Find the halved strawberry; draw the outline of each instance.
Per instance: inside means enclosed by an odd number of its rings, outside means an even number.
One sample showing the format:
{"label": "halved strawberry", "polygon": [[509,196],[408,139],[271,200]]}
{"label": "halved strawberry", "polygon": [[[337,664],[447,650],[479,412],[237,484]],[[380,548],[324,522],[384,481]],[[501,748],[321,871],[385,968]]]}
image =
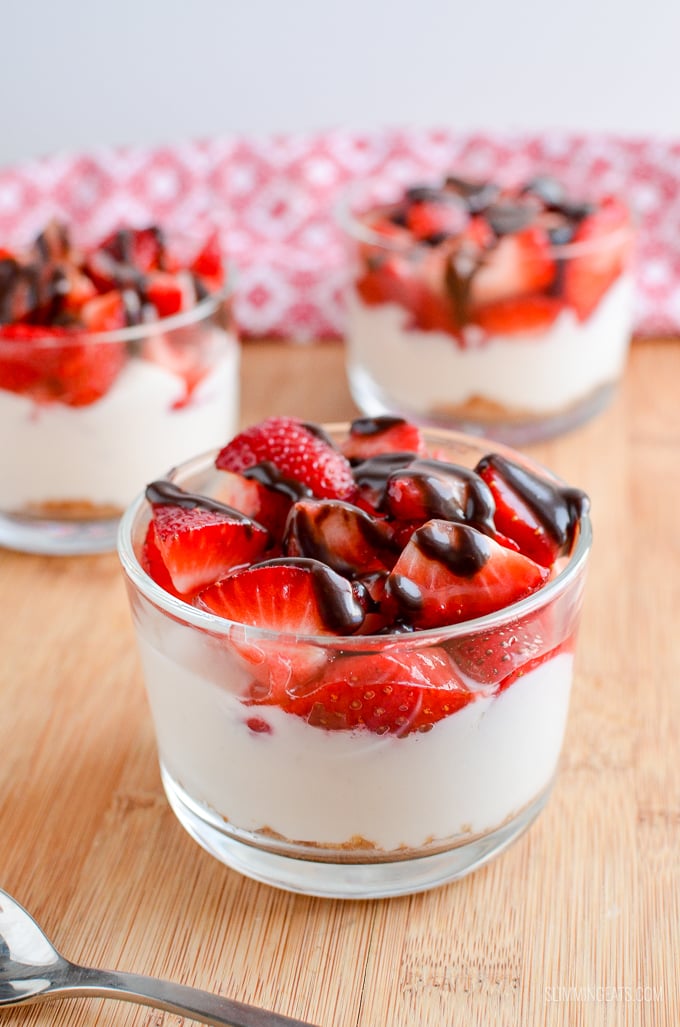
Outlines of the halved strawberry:
{"label": "halved strawberry", "polygon": [[527,295],[508,297],[475,309],[472,318],[488,335],[510,335],[520,333],[534,333],[539,334],[548,330],[552,325],[565,305],[558,297],[535,293]]}
{"label": "halved strawberry", "polygon": [[470,301],[472,306],[478,307],[511,297],[539,292],[548,288],[555,278],[556,266],[549,238],[546,231],[538,225],[532,225],[516,233],[502,236],[496,246],[486,251],[481,265],[472,278],[470,288]]}
{"label": "halved strawberry", "polygon": [[579,320],[584,321],[592,314],[602,298],[627,265],[632,245],[632,233],[629,214],[625,205],[617,198],[609,197],[602,201],[598,208],[583,219],[572,238],[570,246],[574,247],[574,253],[565,255],[564,264],[563,294],[566,302],[575,310]]}
{"label": "halved strawberry", "polygon": [[320,429],[293,417],[271,417],[238,434],[218,455],[215,466],[219,469],[242,472],[264,461],[272,462],[282,475],[306,486],[319,498],[349,499],[356,491],[349,461]]}
{"label": "halved strawberry", "polygon": [[473,693],[465,687],[457,676],[445,651],[441,648],[429,647],[425,649],[381,652],[341,656],[329,663],[315,687],[300,697],[292,697],[282,705],[287,712],[303,718],[311,725],[328,730],[367,730],[380,735],[390,733],[399,736],[428,731],[439,721],[455,713],[474,698]]}
{"label": "halved strawberry", "polygon": [[352,504],[336,500],[307,499],[296,502],[292,507],[288,518],[283,548],[288,555],[309,557],[323,562],[349,579],[392,567],[397,557],[391,533],[385,522],[376,519]]}
{"label": "halved strawberry", "polygon": [[341,447],[343,453],[349,460],[360,461],[388,452],[395,452],[420,454],[424,453],[424,442],[420,428],[401,417],[390,415],[357,418],[351,423],[347,437]]}
{"label": "halved strawberry", "polygon": [[99,248],[111,254],[117,262],[131,266],[144,273],[154,270],[172,270],[166,265],[167,249],[164,235],[160,228],[154,225],[142,228],[122,228],[114,232],[101,243]]}
{"label": "halved strawberry", "polygon": [[557,557],[568,552],[572,545],[576,526],[588,508],[588,499],[581,490],[559,484],[537,475],[513,461],[494,453],[486,456],[479,461],[475,471],[488,485],[494,498],[496,507],[495,522],[498,531],[516,542],[521,552],[536,562],[548,568],[552,566]]}
{"label": "halved strawberry", "polygon": [[549,571],[523,555],[504,547],[488,536],[467,525],[441,520],[431,520],[414,532],[401,554],[388,579],[388,591],[398,603],[405,619],[417,628],[430,628],[464,621],[490,613],[510,605],[530,595],[548,579]]}
{"label": "halved strawberry", "polygon": [[264,527],[237,511],[214,501],[189,494],[166,482],[156,482],[147,487],[147,497],[153,506],[154,540],[159,554],[176,590],[183,595],[189,595],[219,580],[235,568],[244,566],[259,558],[269,544],[269,534]]}

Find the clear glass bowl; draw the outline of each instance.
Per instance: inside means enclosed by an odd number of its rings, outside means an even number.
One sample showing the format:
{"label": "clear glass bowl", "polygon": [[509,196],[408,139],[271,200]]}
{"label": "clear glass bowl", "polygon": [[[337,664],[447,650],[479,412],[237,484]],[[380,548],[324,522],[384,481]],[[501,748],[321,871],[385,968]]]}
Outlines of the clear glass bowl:
{"label": "clear glass bowl", "polygon": [[[368,181],[354,184],[342,199],[337,216],[349,242],[351,264],[346,326],[346,359],[348,379],[354,400],[366,415],[397,413],[413,421],[495,438],[514,446],[528,444],[554,436],[587,421],[607,405],[624,370],[632,332],[633,306],[633,220],[596,239],[550,246],[548,253],[555,272],[528,305],[523,294],[519,304],[512,292],[500,303],[466,309],[464,322],[457,321],[456,297],[462,288],[460,276],[450,274],[451,249],[447,242],[432,246],[385,235],[371,229],[362,218],[370,209],[395,203],[404,191],[384,182]],[[508,236],[501,238],[495,269],[485,268],[478,280],[480,294],[499,288],[498,274],[504,276],[503,283],[538,281],[545,270],[537,265],[534,256],[513,248]],[[618,268],[615,280],[609,284],[610,266]]]}
{"label": "clear glass bowl", "polygon": [[[502,851],[533,821],[547,800],[557,769],[568,710],[576,637],[591,535],[588,517],[582,519],[572,554],[559,574],[537,593],[497,613],[453,626],[402,634],[341,637],[299,637],[243,626],[189,605],[165,592],[143,570],[139,559],[150,516],[150,505],[140,496],[122,518],[118,542],[155,730],[163,783],[170,804],[186,830],[206,851],[247,876],[291,891],[341,898],[380,897],[422,891],[466,874]],[[306,719],[254,699],[274,675],[288,674],[290,691],[309,689],[309,674],[331,666],[341,682],[352,680],[358,704],[382,688],[386,697],[395,679],[414,685],[425,709],[431,675],[451,680],[452,711],[427,730],[409,730],[408,720],[397,733],[337,728],[310,714]],[[190,491],[219,496],[220,478],[211,452],[174,469],[169,478]],[[426,432],[427,443],[453,461],[472,467],[490,448],[478,440],[448,432]],[[546,474],[543,468],[500,445],[493,449]],[[341,426],[325,427],[340,438]],[[497,645],[498,664],[490,654]]]}
{"label": "clear glass bowl", "polygon": [[24,341],[1,340],[0,421],[6,441],[0,488],[0,545],[24,551],[61,555],[115,550],[119,517],[145,483],[174,463],[219,443],[237,428],[239,393],[239,345],[230,317],[231,282],[221,292],[211,295],[186,312],[142,325],[114,331],[30,339],[30,351]]}

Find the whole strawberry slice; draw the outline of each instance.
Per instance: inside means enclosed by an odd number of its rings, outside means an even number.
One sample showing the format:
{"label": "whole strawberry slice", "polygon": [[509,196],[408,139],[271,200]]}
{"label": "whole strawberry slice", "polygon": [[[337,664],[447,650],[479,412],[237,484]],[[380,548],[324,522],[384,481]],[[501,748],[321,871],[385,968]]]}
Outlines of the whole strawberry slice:
{"label": "whole strawberry slice", "polygon": [[401,554],[388,579],[388,591],[399,605],[404,619],[417,628],[431,628],[468,620],[499,610],[528,596],[547,580],[549,571],[524,555],[501,545],[493,539],[470,526],[442,520],[431,520],[414,532]]}
{"label": "whole strawberry slice", "polygon": [[357,418],[351,423],[347,438],[342,445],[342,452],[350,461],[361,461],[388,452],[397,452],[419,454],[424,453],[424,442],[421,431],[417,426],[398,416],[385,415],[381,416]]}
{"label": "whole strawberry slice", "polygon": [[475,471],[488,484],[496,503],[495,524],[499,532],[516,542],[521,552],[543,566],[550,567],[558,557],[568,551],[573,541],[576,526],[588,508],[588,499],[581,490],[559,484],[537,475],[518,464],[495,453],[486,456],[479,461]]}
{"label": "whole strawberry slice", "polygon": [[[259,558],[269,543],[269,533],[263,526],[229,507],[201,496],[195,496],[167,482],[155,482],[147,487],[146,494],[153,507],[154,542],[156,552],[169,576],[176,591],[184,595],[191,594],[223,577],[235,568],[246,565]],[[151,574],[155,564],[149,564]]]}
{"label": "whole strawberry slice", "polygon": [[348,460],[325,434],[316,427],[292,417],[279,416],[269,418],[241,432],[217,454],[216,468],[241,473],[265,460],[273,463],[281,474],[308,487],[315,496],[322,498],[349,499],[355,490],[351,467]]}
{"label": "whole strawberry slice", "polygon": [[383,652],[341,656],[329,663],[313,689],[303,696],[290,698],[282,705],[286,711],[303,718],[311,725],[328,730],[367,730],[381,735],[388,733],[400,736],[431,730],[435,723],[456,712],[474,698],[473,693],[465,687],[457,676],[445,651],[440,648],[430,647],[425,649]]}

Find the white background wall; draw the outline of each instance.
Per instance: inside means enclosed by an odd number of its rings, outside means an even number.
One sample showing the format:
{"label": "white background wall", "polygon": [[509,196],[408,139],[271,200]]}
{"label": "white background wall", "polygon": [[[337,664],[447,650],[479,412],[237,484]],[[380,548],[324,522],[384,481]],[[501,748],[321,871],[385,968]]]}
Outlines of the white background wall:
{"label": "white background wall", "polygon": [[680,137],[680,2],[674,0],[573,0],[377,0],[108,0],[0,0],[0,165],[59,150],[83,149],[106,143],[150,144],[219,134],[409,125],[491,129],[564,128]]}

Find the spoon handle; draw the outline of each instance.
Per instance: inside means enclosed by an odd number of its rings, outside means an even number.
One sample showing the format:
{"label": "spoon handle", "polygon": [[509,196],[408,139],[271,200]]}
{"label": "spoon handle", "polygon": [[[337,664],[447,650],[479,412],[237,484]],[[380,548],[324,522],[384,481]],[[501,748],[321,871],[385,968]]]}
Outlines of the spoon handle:
{"label": "spoon handle", "polygon": [[69,964],[69,970],[58,987],[50,989],[53,996],[94,996],[135,1002],[189,1017],[200,1022],[221,1027],[315,1027],[306,1022],[222,997],[208,992],[183,985],[127,972],[100,970]]}

